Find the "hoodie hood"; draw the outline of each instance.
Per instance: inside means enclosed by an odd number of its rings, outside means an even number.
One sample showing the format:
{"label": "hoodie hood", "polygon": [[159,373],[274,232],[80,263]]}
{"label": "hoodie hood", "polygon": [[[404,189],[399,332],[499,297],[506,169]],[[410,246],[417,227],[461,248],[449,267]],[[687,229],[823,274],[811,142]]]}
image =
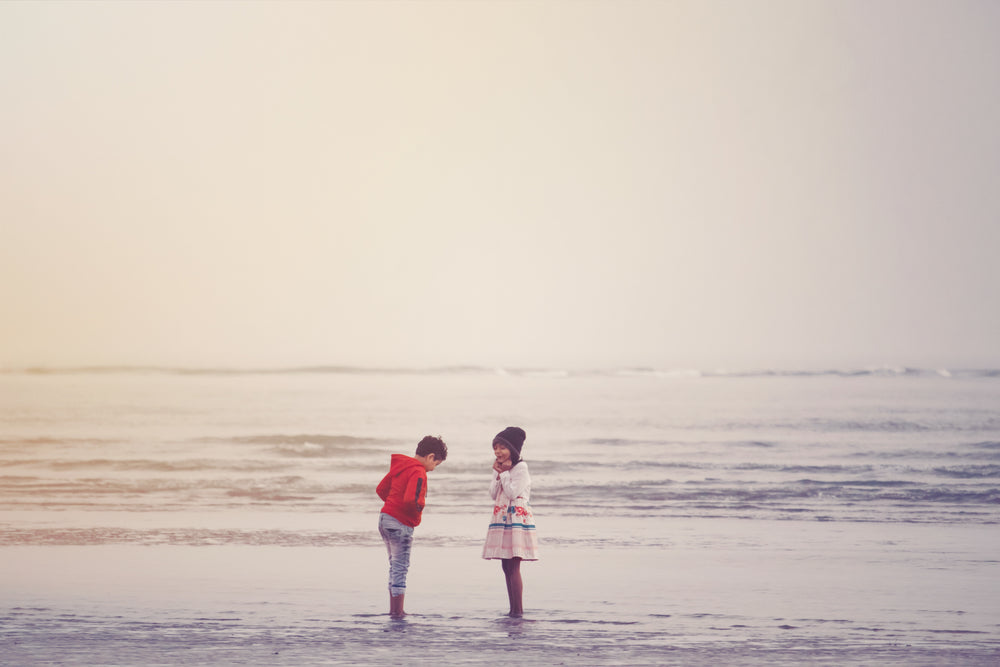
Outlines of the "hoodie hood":
{"label": "hoodie hood", "polygon": [[425,471],[423,464],[418,460],[413,457],[402,454],[391,454],[390,470],[389,473],[394,476],[399,474],[412,468],[418,468],[422,471]]}

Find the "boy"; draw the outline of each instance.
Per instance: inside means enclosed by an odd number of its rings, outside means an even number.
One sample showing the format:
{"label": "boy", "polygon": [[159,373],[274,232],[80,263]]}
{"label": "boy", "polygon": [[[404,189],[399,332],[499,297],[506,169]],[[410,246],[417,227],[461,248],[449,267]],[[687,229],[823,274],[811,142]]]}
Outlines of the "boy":
{"label": "boy", "polygon": [[379,516],[379,531],[387,547],[390,565],[389,574],[390,614],[391,618],[401,618],[406,615],[403,609],[407,573],[414,529],[420,522],[425,502],[427,486],[427,472],[433,471],[447,457],[447,447],[439,437],[426,436],[418,443],[414,457],[393,453],[389,472],[376,487],[376,493],[385,503]]}

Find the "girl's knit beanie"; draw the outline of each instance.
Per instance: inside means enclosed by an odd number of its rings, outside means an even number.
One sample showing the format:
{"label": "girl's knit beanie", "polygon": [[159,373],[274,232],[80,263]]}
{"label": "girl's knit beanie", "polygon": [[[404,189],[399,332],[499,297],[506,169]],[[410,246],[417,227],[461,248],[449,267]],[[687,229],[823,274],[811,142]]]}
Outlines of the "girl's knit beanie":
{"label": "girl's knit beanie", "polygon": [[519,427],[513,426],[509,426],[496,435],[494,439],[494,444],[498,442],[507,446],[515,455],[518,460],[526,437],[525,431]]}

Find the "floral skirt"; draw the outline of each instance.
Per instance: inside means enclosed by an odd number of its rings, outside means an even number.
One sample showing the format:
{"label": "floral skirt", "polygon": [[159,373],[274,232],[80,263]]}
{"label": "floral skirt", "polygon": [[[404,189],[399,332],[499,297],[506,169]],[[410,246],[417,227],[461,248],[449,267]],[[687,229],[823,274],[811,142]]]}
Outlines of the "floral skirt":
{"label": "floral skirt", "polygon": [[482,556],[485,559],[506,559],[518,557],[524,560],[538,560],[538,549],[536,533],[532,512],[528,503],[519,497],[509,505],[498,505],[493,507],[493,515],[488,530]]}

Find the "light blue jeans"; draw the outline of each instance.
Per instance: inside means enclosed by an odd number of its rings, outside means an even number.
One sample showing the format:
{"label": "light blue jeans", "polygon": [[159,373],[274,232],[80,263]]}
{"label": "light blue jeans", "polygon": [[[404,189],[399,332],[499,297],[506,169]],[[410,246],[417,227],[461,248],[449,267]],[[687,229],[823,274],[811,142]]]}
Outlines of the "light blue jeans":
{"label": "light blue jeans", "polygon": [[409,564],[414,528],[404,524],[388,514],[380,513],[378,527],[388,552],[390,566],[389,571],[389,587],[390,595],[394,597],[405,594],[406,580]]}

